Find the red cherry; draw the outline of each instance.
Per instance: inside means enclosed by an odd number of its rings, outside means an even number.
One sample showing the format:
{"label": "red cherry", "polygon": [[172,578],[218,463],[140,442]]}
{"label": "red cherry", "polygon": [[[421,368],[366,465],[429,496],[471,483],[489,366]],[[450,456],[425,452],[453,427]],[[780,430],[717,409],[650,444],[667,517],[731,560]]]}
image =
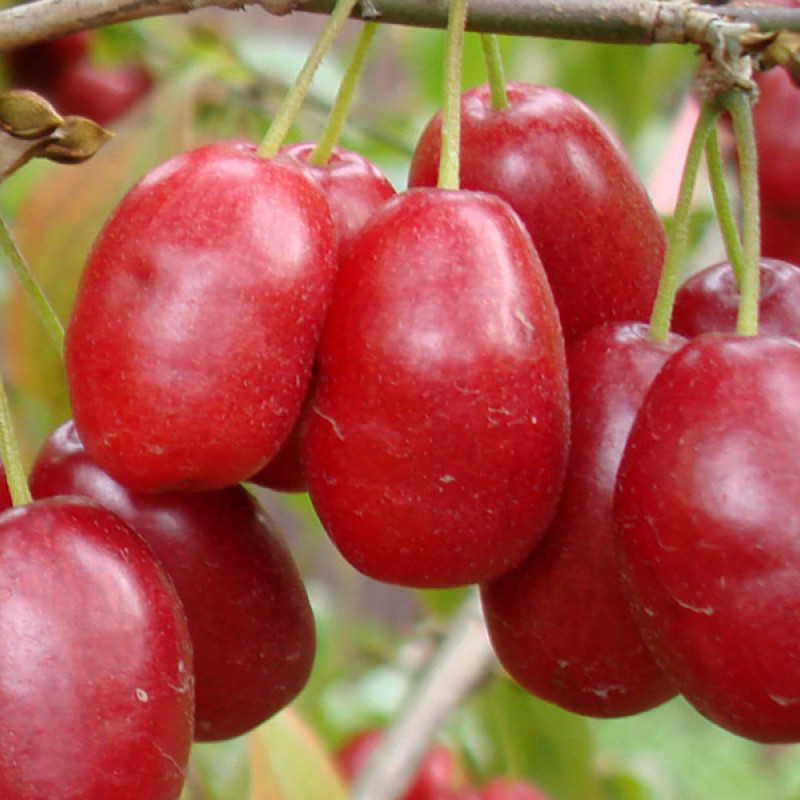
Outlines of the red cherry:
{"label": "red cherry", "polygon": [[619,576],[611,511],[616,474],[628,431],[651,380],[668,357],[686,342],[682,337],[671,335],[664,344],[650,340],[646,326],[638,323],[610,323],[597,327],[571,344],[567,351],[572,419],[572,435],[566,479],[556,515],[542,542],[519,567],[481,587],[486,622],[495,651],[511,676],[531,693],[579,714],[604,717],[634,714],[660,704],[675,694],[674,688],[658,669],[631,616]]}
{"label": "red cherry", "polygon": [[[489,87],[481,86],[467,91],[461,99],[461,187],[498,194],[511,205],[528,228],[552,286],[567,342],[599,323],[612,320],[647,320],[654,300],[665,250],[664,229],[642,184],[615,138],[595,115],[577,99],[557,89],[512,82],[507,87],[509,106],[500,112],[491,109]],[[409,181],[410,186],[436,185],[441,137],[441,114],[437,114],[422,133],[412,160]]]}
{"label": "red cherry", "polygon": [[365,574],[386,582],[423,587],[455,586],[494,577],[519,562],[533,548],[554,512],[566,459],[568,408],[563,341],[551,293],[530,239],[511,209],[501,199],[487,194],[420,189],[395,196],[376,213],[344,255],[318,353],[318,374],[303,444],[303,459],[310,496],[321,522],[346,559]]}
{"label": "red cherry", "polygon": [[[443,745],[437,743],[432,745],[420,764],[408,788],[398,800],[457,800],[456,789],[463,779],[454,755]],[[383,734],[380,729],[368,729],[347,740],[335,754],[336,761],[347,783],[352,783],[365,765],[377,746]]]}
{"label": "red cherry", "polygon": [[45,94],[50,93],[62,71],[71,65],[86,59],[90,40],[89,31],[81,31],[6,52],[4,57],[12,84],[19,88],[26,88]]}
{"label": "red cherry", "polygon": [[53,103],[61,114],[86,116],[101,125],[106,125],[119,117],[150,89],[153,83],[151,73],[141,64],[133,63],[103,68],[84,59],[70,64],[61,71],[52,88]]}
{"label": "red cherry", "polygon": [[798,207],[793,213],[789,211],[775,210],[762,204],[760,219],[762,248],[763,255],[778,259],[785,260],[795,264],[800,264],[800,201]]}
{"label": "red cherry", "polygon": [[119,517],[84,500],[64,497],[41,501],[6,512],[0,518],[0,703],[0,795],[6,800],[52,800],[56,798],[114,798],[118,800],[176,800],[181,792],[193,729],[192,653],[186,622],[172,584],[146,544]]}
{"label": "red cherry", "polygon": [[[735,333],[740,293],[729,262],[722,262],[702,270],[689,278],[678,290],[673,310],[672,329],[679,334],[691,338],[705,332]],[[783,336],[800,340],[800,267],[780,260],[764,258],[760,264],[760,285],[759,328],[761,334]]]}
{"label": "red cherry", "polygon": [[[369,218],[396,191],[382,172],[363,156],[339,147],[335,147],[328,162],[324,166],[310,165],[307,160],[315,146],[312,142],[285,145],[279,152],[300,164],[323,191],[329,202],[338,236],[340,253],[351,242]],[[303,411],[286,442],[277,455],[260,471],[248,480],[253,483],[278,491],[289,492],[306,492],[306,483],[302,471],[300,449],[301,429],[305,415]]]}
{"label": "red cherry", "polygon": [[504,777],[496,777],[483,786],[478,796],[478,800],[551,800],[551,796],[526,781]]}
{"label": "red cherry", "polygon": [[186,614],[193,647],[196,690],[196,740],[228,739],[255,727],[291,701],[305,685],[312,665],[315,647],[314,623],[304,587],[290,554],[253,497],[240,486],[209,492],[137,493],[126,489],[101,470],[86,454],[71,421],[52,432],[38,454],[30,477],[31,490],[36,498],[62,494],[83,495],[122,517],[147,541],[172,578]]}
{"label": "red cherry", "polygon": [[787,742],[800,740],[800,695],[800,463],[800,420],[796,411],[800,389],[800,344],[789,339],[768,337],[739,338],[730,335],[704,334],[694,339],[668,360],[653,382],[634,423],[620,464],[614,510],[621,560],[637,620],[656,660],[688,700],[706,717],[734,733],[762,742]]}
{"label": "red cherry", "polygon": [[259,158],[252,144],[229,142],[198,148],[169,160],[151,172],[129,191],[101,231],[86,263],[68,327],[65,346],[66,371],[75,423],[87,451],[99,465],[126,486],[139,490],[220,488],[249,478],[274,456],[291,431],[308,387],[316,344],[330,296],[336,268],[335,234],[328,205],[320,189],[289,162]]}

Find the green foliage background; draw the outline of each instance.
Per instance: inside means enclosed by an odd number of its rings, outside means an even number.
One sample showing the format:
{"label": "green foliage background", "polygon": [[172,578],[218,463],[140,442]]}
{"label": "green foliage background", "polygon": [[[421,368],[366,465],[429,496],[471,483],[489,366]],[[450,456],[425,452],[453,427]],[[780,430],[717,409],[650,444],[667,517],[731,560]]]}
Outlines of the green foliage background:
{"label": "green foliage background", "polygon": [[[66,319],[84,258],[102,221],[127,188],[152,165],[199,142],[228,137],[260,138],[323,21],[303,14],[282,20],[251,12],[194,14],[187,19],[154,20],[101,30],[95,39],[95,57],[108,62],[133,55],[146,59],[157,76],[157,87],[144,102],[112,127],[117,136],[94,160],[80,167],[30,164],[0,188],[0,209],[12,223],[20,246],[62,317]],[[333,748],[362,727],[390,721],[448,619],[460,592],[414,592],[378,586],[354,573],[335,553],[318,527],[306,500],[263,493],[262,500],[285,531],[307,579],[318,623],[319,651],[311,683],[293,707],[241,740],[196,746],[184,800],[241,800],[264,797],[287,800],[338,800],[347,794],[329,759]],[[551,792],[555,800],[771,800],[800,798],[800,750],[796,747],[762,747],[717,730],[678,700],[636,718],[610,721],[585,720],[529,697],[498,672],[456,712],[441,734],[477,781],[502,772],[526,775]],[[559,86],[586,101],[615,129],[645,178],[659,157],[691,79],[695,55],[687,48],[672,46],[642,48],[503,37],[501,41],[509,78]],[[388,27],[381,30],[342,143],[371,157],[402,190],[415,138],[442,100],[443,33]],[[69,415],[60,360],[12,279],[4,278],[3,365],[9,383],[27,460],[49,430]],[[325,63],[291,137],[313,139],[323,124],[358,27],[351,25]],[[484,72],[478,38],[467,36],[463,85],[483,82]],[[699,208],[698,239],[709,216]]]}

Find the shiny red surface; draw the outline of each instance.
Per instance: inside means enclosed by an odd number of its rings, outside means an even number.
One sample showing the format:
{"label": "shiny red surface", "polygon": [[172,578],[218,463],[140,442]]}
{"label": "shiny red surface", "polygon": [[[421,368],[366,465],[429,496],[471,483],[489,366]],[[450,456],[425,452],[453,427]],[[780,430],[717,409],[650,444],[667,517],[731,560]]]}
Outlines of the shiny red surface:
{"label": "shiny red surface", "polygon": [[322,523],[345,558],[367,575],[392,583],[432,587],[465,584],[495,576],[519,562],[538,541],[554,512],[565,465],[568,431],[568,405],[563,340],[549,287],[527,233],[504,201],[487,194],[419,189],[400,194],[383,206],[344,255],[318,353],[318,375],[302,447],[309,494]]}
{"label": "shiny red surface", "polygon": [[661,666],[691,703],[713,722],[739,735],[768,743],[800,740],[799,696],[800,666],[800,425],[796,406],[800,392],[800,344],[788,339],[707,334],[695,338],[667,362],[655,379],[634,422],[620,466],[614,510],[621,559],[639,626]]}
{"label": "shiny red surface", "polygon": [[283,161],[259,159],[250,143],[228,142],[191,150],[158,166],[130,190],[105,225],[88,257],[67,330],[65,364],[75,423],[89,454],[114,477],[135,490],[220,488],[245,479],[262,467],[278,450],[290,432],[307,390],[316,343],[330,296],[336,265],[336,239],[325,195],[297,168]]}
{"label": "shiny red surface", "polygon": [[0,692],[0,795],[6,800],[84,800],[88,798],[114,798],[118,800],[176,800],[181,793],[193,729],[192,653],[185,618],[171,582],[144,542],[118,516],[82,500],[61,497],[5,512],[0,518]]}
{"label": "shiny red surface", "polygon": [[36,498],[68,493],[87,497],[122,517],[147,541],[173,580],[187,617],[193,647],[196,694],[196,740],[230,739],[256,726],[291,701],[306,684],[316,650],[314,622],[302,581],[289,551],[254,498],[240,486],[209,492],[138,493],[127,489],[106,474],[86,454],[71,422],[67,422],[50,435],[38,454],[30,478],[31,489]]}
{"label": "shiny red surface", "polygon": [[[734,275],[729,263],[723,262],[702,270],[689,278],[679,289],[676,295],[672,319],[672,330],[687,337],[692,337],[705,332],[735,333],[739,299],[739,293]],[[778,335],[800,340],[800,267],[783,261],[763,258],[760,267],[759,332],[763,335]]]}
{"label": "shiny red surface", "polygon": [[597,327],[574,342],[567,349],[571,398],[572,434],[566,480],[555,518],[541,543],[519,567],[481,587],[486,623],[494,648],[509,674],[531,693],[579,714],[604,717],[622,716],[640,712],[667,700],[676,692],[655,663],[641,636],[630,612],[619,575],[611,509],[617,469],[630,427],[650,383],[666,359],[686,342],[682,337],[671,335],[664,344],[650,340],[646,325],[635,323],[610,323]]}
{"label": "shiny red surface", "polygon": [[[575,98],[557,89],[521,83],[508,83],[509,107],[500,111],[491,110],[488,86],[475,87],[461,95],[461,187],[495,193],[510,203],[528,228],[552,286],[567,341],[601,322],[615,320],[649,320],[665,249],[664,229],[641,182],[618,142],[593,112]],[[441,116],[437,114],[422,133],[413,158],[408,182],[412,186],[436,186],[441,135]]]}

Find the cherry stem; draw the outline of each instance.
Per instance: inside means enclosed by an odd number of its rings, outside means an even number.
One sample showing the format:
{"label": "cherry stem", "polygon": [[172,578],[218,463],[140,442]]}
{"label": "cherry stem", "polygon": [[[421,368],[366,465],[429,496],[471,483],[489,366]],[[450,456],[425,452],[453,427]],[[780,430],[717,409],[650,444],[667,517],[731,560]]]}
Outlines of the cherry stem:
{"label": "cherry stem", "polygon": [[464,35],[467,17],[467,0],[452,0],[449,11],[445,57],[444,99],[442,117],[441,150],[437,186],[441,189],[457,190],[460,186],[460,153],[461,75]]}
{"label": "cherry stem", "polygon": [[500,111],[508,107],[508,100],[506,88],[504,65],[497,35],[493,34],[482,34],[481,39],[490,90],[491,107],[493,111]]}
{"label": "cherry stem", "polygon": [[271,158],[275,156],[285,140],[297,114],[304,101],[319,66],[359,0],[338,0],[322,31],[311,50],[300,72],[285,97],[264,138],[258,148],[258,155],[264,158]]}
{"label": "cherry stem", "polygon": [[17,506],[29,504],[32,499],[21,457],[12,421],[10,407],[4,381],[0,378],[0,454],[5,469],[7,482],[13,505]]}
{"label": "cherry stem", "polygon": [[741,278],[744,268],[744,256],[742,245],[734,216],[726,183],[724,169],[719,147],[716,127],[711,133],[706,144],[706,161],[712,195],[716,214],[728,258],[738,286],[741,284]]}
{"label": "cherry stem", "polygon": [[27,262],[19,250],[5,221],[0,216],[0,252],[16,274],[26,294],[32,303],[46,330],[56,346],[59,353],[63,353],[64,333],[64,327],[33,275]]}
{"label": "cherry stem", "polygon": [[350,61],[343,77],[332,108],[322,132],[315,146],[307,158],[307,163],[316,166],[325,166],[340,138],[365,61],[377,27],[376,22],[366,22],[363,26]]}
{"label": "cherry stem", "polygon": [[752,114],[752,94],[743,90],[733,90],[722,96],[721,101],[732,117],[736,140],[741,189],[743,266],[740,278],[740,297],[736,329],[738,334],[744,336],[754,336],[758,334],[759,297],[760,287],[760,218],[756,144]]}
{"label": "cherry stem", "polygon": [[675,210],[669,227],[668,244],[657,293],[650,320],[649,334],[654,341],[662,341],[666,339],[670,329],[672,310],[681,275],[683,263],[687,247],[693,194],[699,168],[706,142],[716,123],[720,111],[714,107],[704,106],[696,123],[688,151],[680,185]]}

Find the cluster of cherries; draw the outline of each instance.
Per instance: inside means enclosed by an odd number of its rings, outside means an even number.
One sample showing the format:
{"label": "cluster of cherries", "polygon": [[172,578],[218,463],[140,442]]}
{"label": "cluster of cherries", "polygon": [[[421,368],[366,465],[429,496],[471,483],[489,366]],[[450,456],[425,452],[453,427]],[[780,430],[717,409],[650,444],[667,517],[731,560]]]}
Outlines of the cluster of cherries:
{"label": "cluster of cherries", "polygon": [[[646,328],[666,248],[663,227],[623,150],[593,113],[573,97],[554,89],[512,82],[501,105],[484,86],[465,92],[461,105],[461,190],[436,189],[442,122],[437,115],[422,134],[411,164],[409,189],[400,193],[362,156],[339,148],[321,165],[312,145],[289,145],[268,159],[248,142],[220,142],[183,153],[144,175],[112,212],[89,255],[66,332],[65,363],[74,419],[52,434],[36,460],[29,482],[36,501],[0,516],[0,660],[0,796],[30,800],[58,796],[177,798],[191,739],[222,739],[245,732],[295,697],[308,676],[314,649],[313,621],[298,569],[243,482],[308,493],[323,526],[346,560],[367,575],[394,584],[433,588],[479,584],[492,643],[509,673],[530,692],[580,713],[607,717],[637,713],[681,692],[709,718],[742,735],[773,742],[800,739],[800,550],[797,546],[800,345],[783,336],[789,312],[778,299],[770,335],[747,339],[726,333],[725,301],[737,302],[735,281],[685,291],[677,306],[690,322],[660,342]],[[796,283],[796,267],[764,262],[765,329],[768,299]]]}
{"label": "cluster of cherries", "polygon": [[5,66],[10,81],[15,88],[30,89],[44,96],[63,114],[87,117],[102,125],[109,124],[125,112],[152,87],[152,77],[149,70],[141,63],[133,61],[110,65],[97,64],[90,57],[91,32],[82,31],[7,52],[4,56]]}

